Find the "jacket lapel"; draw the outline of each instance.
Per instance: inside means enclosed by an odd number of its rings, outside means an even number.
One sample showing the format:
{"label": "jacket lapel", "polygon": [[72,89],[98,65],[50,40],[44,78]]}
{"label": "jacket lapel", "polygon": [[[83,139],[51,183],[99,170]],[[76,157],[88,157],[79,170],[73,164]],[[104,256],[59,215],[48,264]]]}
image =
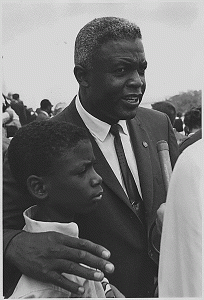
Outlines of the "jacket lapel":
{"label": "jacket lapel", "polygon": [[153,201],[153,181],[152,166],[150,156],[151,146],[151,142],[147,133],[145,129],[141,124],[137,118],[135,118],[126,122],[129,130],[130,137],[132,142],[133,150],[135,154],[140,182],[142,194],[143,202],[144,200],[145,210],[150,213],[152,207]]}

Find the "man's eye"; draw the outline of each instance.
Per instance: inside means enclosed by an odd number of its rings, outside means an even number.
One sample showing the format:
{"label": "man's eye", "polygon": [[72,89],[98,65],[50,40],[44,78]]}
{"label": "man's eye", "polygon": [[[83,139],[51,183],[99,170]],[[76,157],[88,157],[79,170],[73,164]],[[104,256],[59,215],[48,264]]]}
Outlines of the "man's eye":
{"label": "man's eye", "polygon": [[143,75],[145,74],[145,69],[140,69],[142,70],[138,70],[138,74]]}
{"label": "man's eye", "polygon": [[147,62],[145,61],[146,62],[139,63],[138,73],[141,75],[144,75],[145,73],[145,71],[147,67]]}
{"label": "man's eye", "polygon": [[125,72],[125,68],[123,67],[119,67],[121,68],[116,69],[116,71],[114,71],[118,74],[121,74]]}

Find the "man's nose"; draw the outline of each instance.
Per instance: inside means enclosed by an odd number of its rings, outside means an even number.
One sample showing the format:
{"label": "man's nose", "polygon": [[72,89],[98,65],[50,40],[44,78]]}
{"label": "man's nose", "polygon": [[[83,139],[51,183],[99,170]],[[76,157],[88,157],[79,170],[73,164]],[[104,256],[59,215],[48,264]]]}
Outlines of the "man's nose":
{"label": "man's nose", "polygon": [[135,70],[131,75],[129,79],[128,79],[126,83],[127,87],[133,87],[135,88],[142,87],[143,83],[143,81],[142,81],[140,76],[137,70]]}

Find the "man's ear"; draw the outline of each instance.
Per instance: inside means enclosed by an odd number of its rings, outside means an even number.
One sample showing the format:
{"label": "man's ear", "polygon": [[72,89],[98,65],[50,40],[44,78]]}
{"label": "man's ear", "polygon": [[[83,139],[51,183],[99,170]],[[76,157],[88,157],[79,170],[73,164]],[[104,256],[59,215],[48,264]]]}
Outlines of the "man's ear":
{"label": "man's ear", "polygon": [[39,200],[46,200],[48,197],[48,192],[46,186],[42,177],[39,177],[35,175],[32,175],[28,177],[27,182],[27,187],[29,191],[32,196]]}
{"label": "man's ear", "polygon": [[88,82],[88,74],[87,70],[83,67],[79,65],[76,65],[74,68],[74,74],[76,78],[76,79],[81,86],[88,87],[89,83]]}

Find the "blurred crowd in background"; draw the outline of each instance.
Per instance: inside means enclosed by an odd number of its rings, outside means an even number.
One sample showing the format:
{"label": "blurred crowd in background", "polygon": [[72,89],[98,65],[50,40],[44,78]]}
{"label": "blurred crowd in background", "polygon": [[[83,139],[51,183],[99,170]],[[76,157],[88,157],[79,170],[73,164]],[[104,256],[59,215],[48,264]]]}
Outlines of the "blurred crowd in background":
{"label": "blurred crowd in background", "polygon": [[[31,122],[35,120],[39,121],[41,120],[48,119],[61,112],[69,103],[63,102],[59,102],[53,107],[52,103],[47,99],[42,99],[39,104],[39,108],[37,108],[34,112],[33,108],[28,108],[20,98],[20,95],[17,93],[8,93],[8,95],[2,94],[2,136],[3,156],[8,147],[10,141],[18,129],[22,126]],[[201,106],[193,107],[184,113],[177,111],[174,105],[169,101],[160,101],[152,104],[152,109],[159,111],[168,115],[172,124],[177,141],[179,145],[196,132],[201,135],[202,120],[201,117],[202,113]]]}
{"label": "blurred crowd in background", "polygon": [[64,102],[57,103],[54,108],[52,104],[49,99],[44,99],[40,101],[39,106],[35,111],[31,108],[28,108],[20,98],[20,95],[17,93],[12,94],[11,92],[6,95],[2,94],[2,135],[3,157],[9,145],[10,141],[15,134],[18,129],[26,124],[27,124],[36,120],[38,121],[50,118],[62,111],[68,104]]}

